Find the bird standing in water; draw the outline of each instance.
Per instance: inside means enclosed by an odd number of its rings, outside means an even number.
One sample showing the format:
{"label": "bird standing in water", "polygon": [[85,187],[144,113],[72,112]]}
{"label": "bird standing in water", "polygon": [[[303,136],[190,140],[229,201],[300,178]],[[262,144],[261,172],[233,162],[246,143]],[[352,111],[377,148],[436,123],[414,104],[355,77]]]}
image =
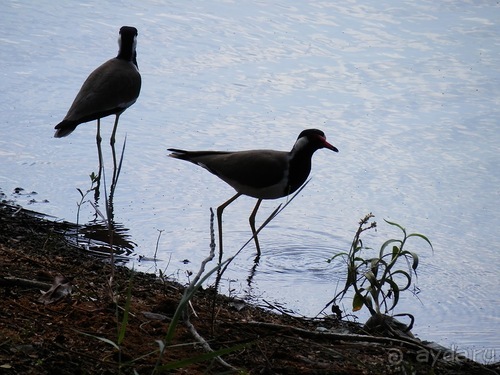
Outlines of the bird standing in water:
{"label": "bird standing in water", "polygon": [[247,195],[258,199],[249,219],[258,254],[260,255],[260,249],[255,226],[255,217],[258,209],[263,199],[276,199],[292,194],[303,185],[310,173],[312,156],[317,149],[327,148],[338,153],[338,149],[327,142],[325,135],[321,130],[309,129],[301,132],[290,152],[270,150],[256,150],[229,152],[217,151],[188,151],[177,149],[167,149],[171,152],[170,157],[188,161],[206,169],[233,187],[237,193],[227,201],[217,208],[217,215],[219,234],[219,243],[220,253],[222,253],[222,213],[224,209],[241,195]]}
{"label": "bird standing in water", "polygon": [[99,156],[99,177],[102,167],[102,155],[100,145],[101,141],[100,130],[100,119],[110,115],[116,115],[110,142],[113,153],[114,170],[116,174],[116,156],[114,150],[115,136],[120,115],[137,100],[141,87],[141,76],[138,69],[136,48],[138,31],[135,27],[125,26],[120,28],[119,39],[119,51],[117,56],[109,60],[94,70],[86,79],[63,120],[55,126],[56,131],[54,137],[58,138],[66,136],[73,132],[78,125],[90,121],[97,120],[97,133],[96,138]]}

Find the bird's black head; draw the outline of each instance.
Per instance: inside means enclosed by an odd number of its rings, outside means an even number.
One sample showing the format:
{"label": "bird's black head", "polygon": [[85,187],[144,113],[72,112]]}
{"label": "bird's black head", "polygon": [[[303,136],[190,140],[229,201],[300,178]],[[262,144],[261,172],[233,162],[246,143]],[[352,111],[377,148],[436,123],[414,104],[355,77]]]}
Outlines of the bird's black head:
{"label": "bird's black head", "polygon": [[123,60],[132,61],[137,67],[136,54],[136,47],[138,32],[136,28],[131,26],[122,26],[120,29],[120,34],[118,42],[119,44],[119,52],[117,58]]}
{"label": "bird's black head", "polygon": [[120,29],[120,34],[122,38],[126,37],[126,36],[132,39],[138,35],[138,32],[136,28],[131,26],[122,26]]}
{"label": "bird's black head", "polygon": [[327,142],[324,132],[318,129],[307,129],[302,131],[299,135],[297,139],[297,143],[302,143],[302,142],[306,143],[310,147],[311,147],[315,150],[323,148],[327,148],[335,152],[338,152],[338,149],[334,146]]}

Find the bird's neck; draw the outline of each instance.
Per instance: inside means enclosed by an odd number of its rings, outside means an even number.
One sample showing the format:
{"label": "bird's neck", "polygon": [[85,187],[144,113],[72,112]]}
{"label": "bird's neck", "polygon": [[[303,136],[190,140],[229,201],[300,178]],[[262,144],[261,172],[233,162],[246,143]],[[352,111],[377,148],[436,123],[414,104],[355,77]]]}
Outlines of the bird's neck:
{"label": "bird's neck", "polygon": [[311,162],[312,156],[315,150],[311,147],[308,147],[308,144],[299,144],[294,147],[290,153],[288,176],[289,180],[288,185],[289,193],[292,193],[298,189],[306,180],[309,175],[311,168]]}
{"label": "bird's neck", "polygon": [[135,38],[133,39],[122,39],[121,42],[119,52],[117,56],[118,59],[125,60],[131,62],[133,62],[137,67],[137,62],[136,57],[137,55],[135,45]]}

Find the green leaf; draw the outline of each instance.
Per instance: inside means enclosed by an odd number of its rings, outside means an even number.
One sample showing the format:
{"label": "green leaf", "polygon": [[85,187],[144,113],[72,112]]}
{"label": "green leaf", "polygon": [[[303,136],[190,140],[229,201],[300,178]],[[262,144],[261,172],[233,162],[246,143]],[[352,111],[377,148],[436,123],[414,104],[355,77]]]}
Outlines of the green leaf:
{"label": "green leaf", "polygon": [[398,257],[398,256],[400,252],[400,248],[396,247],[398,246],[393,246],[392,251],[392,260],[393,260]]}
{"label": "green leaf", "polygon": [[77,190],[80,194],[83,199],[84,197],[84,195],[81,189],[80,188],[76,188]]}
{"label": "green leaf", "polygon": [[406,232],[405,228],[398,224],[394,222],[391,222],[385,219],[383,220],[390,225],[398,227],[403,233],[406,238]]}
{"label": "green leaf", "polygon": [[410,252],[411,255],[413,259],[412,268],[415,271],[415,273],[419,263],[419,258],[417,254],[413,252]]}
{"label": "green leaf", "polygon": [[92,337],[96,339],[106,343],[109,344],[115,348],[115,349],[120,350],[120,347],[114,342],[113,341],[106,338],[102,337],[76,330],[73,330],[76,332],[87,336]]}
{"label": "green leaf", "polygon": [[365,299],[364,298],[361,294],[356,293],[353,299],[353,312],[359,311],[363,306],[364,304]]}
{"label": "green leaf", "polygon": [[429,239],[425,236],[421,234],[415,233],[413,233],[409,235],[408,234],[407,238],[414,237],[418,237],[424,240],[428,243],[431,248],[432,251],[434,251],[432,244]]}
{"label": "green leaf", "polygon": [[165,347],[165,345],[163,341],[161,340],[154,340],[158,343],[159,347],[159,351],[162,352],[164,351]]}
{"label": "green leaf", "polygon": [[397,304],[399,300],[400,289],[396,282],[389,278],[382,280],[387,283],[391,286],[391,288],[393,296],[393,302],[390,308],[386,311],[387,313],[393,309],[394,309]]}
{"label": "green leaf", "polygon": [[360,257],[356,257],[352,259],[353,263],[356,262],[361,262],[363,265],[366,261],[362,258]]}
{"label": "green leaf", "polygon": [[412,279],[410,275],[405,271],[401,270],[395,270],[391,275],[392,278],[394,278],[394,275],[403,275],[406,279],[406,285],[403,287],[401,287],[392,280],[391,281],[391,286],[393,285],[392,282],[393,283],[397,285],[399,290],[402,291],[403,291],[409,288],[411,284]]}
{"label": "green leaf", "polygon": [[369,272],[366,272],[364,276],[365,276],[368,281],[369,281],[372,287],[377,288],[378,286],[378,284],[377,279],[372,271],[367,271]]}
{"label": "green leaf", "polygon": [[380,258],[382,258],[384,254],[384,252],[387,246],[393,243],[399,243],[401,246],[402,242],[401,240],[391,239],[384,242],[384,243],[381,247],[379,255]]}
{"label": "green leaf", "polygon": [[119,332],[118,333],[118,337],[117,341],[118,345],[121,345],[124,339],[128,322],[129,313],[130,311],[132,292],[132,285],[133,273],[129,281],[129,285],[127,291],[127,297],[124,309],[124,313],[122,321]]}
{"label": "green leaf", "polygon": [[379,267],[379,260],[376,258],[374,258],[370,260],[370,268],[373,273],[376,278],[378,273]]}
{"label": "green leaf", "polygon": [[328,263],[330,263],[335,259],[338,257],[343,256],[348,257],[348,253],[344,252],[340,252],[342,253],[339,253],[335,255],[328,259],[327,260]]}

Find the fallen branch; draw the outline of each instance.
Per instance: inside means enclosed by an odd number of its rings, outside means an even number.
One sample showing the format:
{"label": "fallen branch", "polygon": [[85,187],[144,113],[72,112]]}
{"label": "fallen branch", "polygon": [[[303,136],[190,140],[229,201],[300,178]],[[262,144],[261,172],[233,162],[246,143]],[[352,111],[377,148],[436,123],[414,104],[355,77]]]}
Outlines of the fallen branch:
{"label": "fallen branch", "polygon": [[8,277],[0,277],[0,286],[11,287],[15,286],[16,287],[32,288],[46,290],[51,288],[52,284],[47,283],[38,281],[21,278],[6,276]]}
{"label": "fallen branch", "polygon": [[[204,350],[211,353],[215,352],[208,343],[197,331],[193,324],[190,321],[188,316],[183,322],[186,326],[191,334],[198,343],[200,343]],[[219,356],[216,356],[213,358],[223,366],[229,369],[234,371],[238,371],[239,370],[225,361]]]}
{"label": "fallen branch", "polygon": [[348,334],[321,332],[316,332],[291,326],[272,323],[249,321],[251,322],[226,322],[225,325],[232,325],[251,326],[261,328],[268,330],[284,332],[288,333],[292,332],[297,334],[302,337],[317,339],[325,339],[335,341],[365,342],[383,344],[397,344],[415,350],[419,350],[423,349],[428,350],[436,350],[414,340],[399,338],[392,338],[355,334]]}

